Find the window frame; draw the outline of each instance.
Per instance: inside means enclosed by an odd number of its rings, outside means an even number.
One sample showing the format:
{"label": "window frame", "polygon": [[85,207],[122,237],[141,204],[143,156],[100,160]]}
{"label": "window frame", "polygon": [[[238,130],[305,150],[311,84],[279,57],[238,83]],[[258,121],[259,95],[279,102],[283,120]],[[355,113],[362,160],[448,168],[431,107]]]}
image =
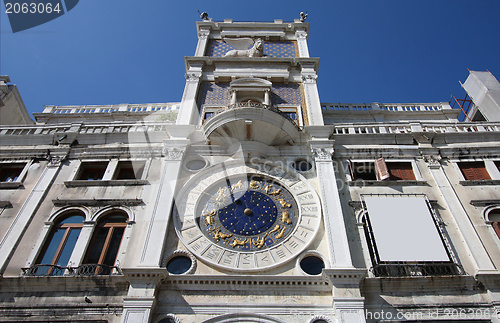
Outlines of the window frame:
{"label": "window frame", "polygon": [[[70,255],[66,264],[61,264],[60,267],[67,267],[71,262],[72,255],[75,251],[82,233],[86,216],[85,213],[80,210],[71,209],[73,210],[68,210],[57,216],[56,221],[47,223],[45,224],[49,226],[47,234],[39,249],[39,251],[34,259],[33,264],[36,265],[42,265],[59,266],[58,263],[72,230],[76,229],[80,229],[80,232],[74,244]],[[46,253],[58,229],[65,229],[65,231],[50,263],[42,263],[42,260]],[[78,223],[60,223],[74,216],[82,217],[82,222]],[[51,276],[55,268],[50,268],[45,276]]]}
{"label": "window frame", "polygon": [[14,167],[13,165],[19,164],[24,164],[23,168],[22,169],[15,180],[11,181],[0,181],[0,188],[14,188],[21,187],[27,175],[29,168],[33,163],[33,159],[29,159],[31,160],[20,160],[8,161],[0,163],[0,171],[5,165],[7,168]]}
{"label": "window frame", "polygon": [[[417,183],[423,180],[415,160],[403,159],[395,159],[385,160],[384,158],[380,158],[375,160],[371,159],[355,159],[357,160],[349,159],[347,161],[348,166],[350,181],[351,183],[360,182],[366,182],[375,184],[379,184],[383,185],[384,182],[391,183],[391,182],[408,183]],[[390,164],[395,164],[398,163],[408,163],[411,168],[411,171],[413,175],[413,179],[396,179],[392,178],[391,170]],[[364,167],[371,167],[373,172],[374,179],[368,179],[356,178],[354,170],[356,166],[355,164],[365,164]],[[377,160],[382,160],[382,163],[386,165],[387,171],[387,178],[380,179],[380,175],[377,169]],[[371,164],[371,166],[367,166],[366,164]]]}

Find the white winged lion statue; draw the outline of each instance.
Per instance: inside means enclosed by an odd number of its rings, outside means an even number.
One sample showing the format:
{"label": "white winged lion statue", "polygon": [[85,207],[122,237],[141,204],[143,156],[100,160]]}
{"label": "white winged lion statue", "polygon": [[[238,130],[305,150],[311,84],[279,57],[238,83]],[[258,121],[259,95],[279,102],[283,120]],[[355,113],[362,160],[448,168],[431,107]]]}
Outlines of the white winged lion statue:
{"label": "white winged lion statue", "polygon": [[[263,50],[264,44],[263,40],[259,38],[254,41],[252,38],[225,38],[224,40],[227,44],[236,48],[235,50],[229,50],[225,55],[225,57],[263,57]],[[248,47],[253,46],[250,48]]]}

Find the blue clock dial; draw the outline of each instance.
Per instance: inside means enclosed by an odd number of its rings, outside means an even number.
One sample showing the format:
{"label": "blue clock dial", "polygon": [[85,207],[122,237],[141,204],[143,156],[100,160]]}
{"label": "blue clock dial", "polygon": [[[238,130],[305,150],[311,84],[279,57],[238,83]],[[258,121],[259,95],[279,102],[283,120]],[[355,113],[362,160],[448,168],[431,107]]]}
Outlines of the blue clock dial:
{"label": "blue clock dial", "polygon": [[271,198],[260,192],[254,191],[246,191],[240,198],[229,205],[219,210],[218,213],[219,219],[224,228],[233,233],[245,236],[250,236],[259,234],[266,231],[274,225],[277,219],[278,209],[274,202]]}
{"label": "blue clock dial", "polygon": [[211,242],[228,249],[232,250],[251,251],[264,250],[284,241],[293,231],[298,221],[298,209],[297,204],[291,193],[279,184],[264,177],[253,177],[252,179],[230,180],[224,180],[216,183],[206,190],[198,206],[198,224],[201,231]]}

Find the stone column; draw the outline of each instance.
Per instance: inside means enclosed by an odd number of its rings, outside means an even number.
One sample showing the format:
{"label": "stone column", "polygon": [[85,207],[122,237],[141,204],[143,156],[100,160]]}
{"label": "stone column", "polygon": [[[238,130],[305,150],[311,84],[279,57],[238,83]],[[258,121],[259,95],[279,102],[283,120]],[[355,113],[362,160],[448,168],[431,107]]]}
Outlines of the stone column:
{"label": "stone column", "polygon": [[0,242],[0,273],[3,274],[9,261],[31,220],[39,206],[43,201],[59,170],[62,162],[66,157],[66,155],[62,156],[49,156],[50,159],[48,164],[43,171],[40,177],[22,206],[13,221],[10,227],[3,238]]}
{"label": "stone column", "polygon": [[308,119],[309,121],[309,125],[321,126],[324,125],[319,95],[317,87],[317,77],[313,64],[302,63],[302,82],[304,93],[306,105]]}
{"label": "stone column", "polygon": [[314,158],[319,185],[325,229],[325,235],[327,239],[329,252],[329,256],[332,267],[348,268],[352,268],[352,263],[344,220],[334,167],[332,159],[333,149],[333,140],[311,140],[310,143]]}
{"label": "stone column", "polygon": [[298,51],[299,51],[299,57],[309,57],[309,54],[307,42],[307,32],[303,30],[297,30],[295,34],[296,35]]}
{"label": "stone column", "polygon": [[202,66],[191,66],[189,71],[185,74],[186,82],[182,99],[179,112],[176,123],[184,125],[192,124],[196,124],[199,116],[198,106],[196,100],[200,84],[202,69]]}
{"label": "stone column", "polygon": [[447,208],[453,217],[457,225],[462,236],[461,240],[463,241],[468,252],[470,259],[474,265],[476,272],[471,274],[479,274],[496,271],[494,266],[485,249],[482,244],[480,239],[467,213],[441,165],[441,156],[436,153],[432,155],[425,155],[424,158],[429,168],[431,174],[446,204]]}
{"label": "stone column", "polygon": [[201,29],[198,33],[198,41],[195,53],[195,56],[204,56],[207,47],[208,41],[208,37],[210,33],[210,29]]}
{"label": "stone column", "polygon": [[152,267],[157,268],[161,262],[161,258],[169,221],[170,221],[171,212],[174,201],[175,190],[181,167],[181,165],[185,150],[189,140],[172,139],[165,142],[165,162],[161,174],[161,178],[157,195],[151,210],[151,216],[147,221],[148,223],[145,234],[144,242],[138,263],[139,267]]}

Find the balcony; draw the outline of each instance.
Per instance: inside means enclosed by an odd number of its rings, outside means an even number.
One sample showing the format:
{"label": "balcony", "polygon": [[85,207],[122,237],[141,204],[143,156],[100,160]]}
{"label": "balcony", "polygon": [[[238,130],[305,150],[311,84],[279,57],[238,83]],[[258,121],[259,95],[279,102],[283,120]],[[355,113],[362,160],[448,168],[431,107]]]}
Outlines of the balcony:
{"label": "balcony", "polygon": [[243,102],[232,104],[213,115],[204,125],[203,129],[207,138],[216,143],[224,142],[224,139],[230,138],[240,141],[257,141],[272,146],[278,146],[294,142],[300,131],[300,129],[296,122],[285,113],[270,105],[254,102]]}
{"label": "balcony", "polygon": [[410,277],[433,276],[440,276],[461,275],[461,270],[457,265],[451,262],[382,262],[375,265],[370,269],[376,277]]}

